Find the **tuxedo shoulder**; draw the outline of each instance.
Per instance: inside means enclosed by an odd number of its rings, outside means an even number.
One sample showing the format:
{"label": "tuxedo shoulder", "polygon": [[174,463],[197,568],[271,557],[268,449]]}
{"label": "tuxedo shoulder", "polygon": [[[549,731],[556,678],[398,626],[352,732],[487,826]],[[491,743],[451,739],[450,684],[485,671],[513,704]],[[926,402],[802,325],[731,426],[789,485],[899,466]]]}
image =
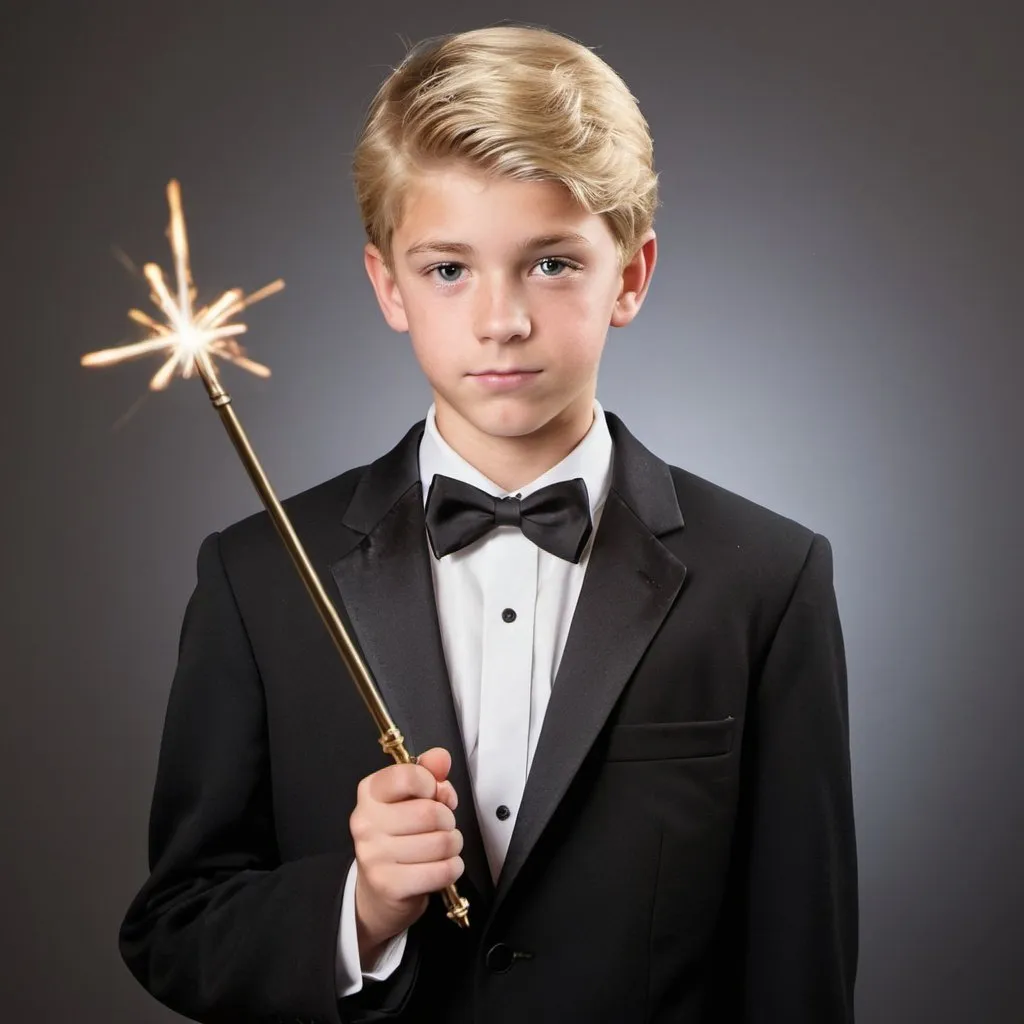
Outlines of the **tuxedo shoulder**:
{"label": "tuxedo shoulder", "polygon": [[[305,541],[307,537],[343,530],[342,519],[358,483],[368,467],[358,466],[288,497],[282,500],[282,505],[300,538]],[[276,554],[282,546],[269,514],[263,509],[219,530],[222,549],[236,552],[243,551],[249,553],[269,544]]]}
{"label": "tuxedo shoulder", "polygon": [[765,562],[798,567],[805,561],[816,537],[819,543],[827,546],[828,542],[809,527],[712,482],[679,467],[669,466],[685,525],[683,535],[703,546],[725,551],[742,553],[745,562]]}

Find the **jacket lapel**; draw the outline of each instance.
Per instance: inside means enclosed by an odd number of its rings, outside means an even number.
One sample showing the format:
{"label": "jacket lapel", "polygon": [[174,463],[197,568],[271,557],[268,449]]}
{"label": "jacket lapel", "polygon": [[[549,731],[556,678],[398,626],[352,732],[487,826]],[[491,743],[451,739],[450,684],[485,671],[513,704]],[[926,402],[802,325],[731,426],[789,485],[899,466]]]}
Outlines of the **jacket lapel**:
{"label": "jacket lapel", "polygon": [[391,715],[404,736],[407,748],[415,755],[432,746],[442,746],[452,753],[451,781],[460,798],[455,818],[464,839],[465,876],[486,906],[494,892],[474,806],[465,752],[455,711],[441,640],[424,526],[422,486],[419,479],[418,448],[423,428],[422,421],[390,452],[366,468],[344,516],[344,525],[362,535],[361,541],[330,567],[362,652]]}
{"label": "jacket lapel", "polygon": [[669,467],[644,448],[612,413],[606,415],[614,446],[612,480],[560,665],[557,673],[510,844],[497,885],[493,911],[497,910],[554,812],[637,665],[681,590],[687,569],[658,538],[684,525]]}

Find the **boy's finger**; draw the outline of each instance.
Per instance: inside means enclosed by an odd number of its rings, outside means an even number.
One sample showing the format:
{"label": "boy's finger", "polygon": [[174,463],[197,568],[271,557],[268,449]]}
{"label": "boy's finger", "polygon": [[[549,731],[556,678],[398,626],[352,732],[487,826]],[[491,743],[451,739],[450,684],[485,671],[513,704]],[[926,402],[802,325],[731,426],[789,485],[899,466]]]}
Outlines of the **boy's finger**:
{"label": "boy's finger", "polygon": [[450,781],[438,782],[436,799],[446,805],[453,811],[457,808],[458,802],[458,797]]}
{"label": "boy's finger", "polygon": [[425,768],[440,782],[446,780],[451,768],[451,755],[445,748],[435,747],[422,752],[416,759],[416,763]]}
{"label": "boy's finger", "polygon": [[369,778],[369,795],[379,802],[390,803],[413,798],[432,798],[436,796],[437,781],[431,772],[423,766],[408,764],[395,764],[380,770]]}

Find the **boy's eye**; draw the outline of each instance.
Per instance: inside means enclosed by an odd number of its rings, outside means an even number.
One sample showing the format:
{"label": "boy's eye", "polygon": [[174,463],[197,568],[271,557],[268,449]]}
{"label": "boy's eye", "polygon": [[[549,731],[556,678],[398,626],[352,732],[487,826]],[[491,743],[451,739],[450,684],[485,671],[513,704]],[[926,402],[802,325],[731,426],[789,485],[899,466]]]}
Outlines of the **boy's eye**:
{"label": "boy's eye", "polygon": [[449,284],[458,281],[462,268],[459,264],[450,263],[448,264],[440,264],[434,268],[441,281]]}
{"label": "boy's eye", "polygon": [[540,260],[537,265],[541,270],[542,276],[554,277],[569,267],[569,263],[565,260],[559,258],[550,257]]}
{"label": "boy's eye", "polygon": [[[580,269],[578,265],[567,259],[558,257],[545,257],[538,261],[534,266],[540,269],[541,276],[552,278],[564,276],[566,271]],[[461,281],[465,268],[459,263],[441,263],[429,268],[429,273],[436,276],[441,285],[453,285]]]}

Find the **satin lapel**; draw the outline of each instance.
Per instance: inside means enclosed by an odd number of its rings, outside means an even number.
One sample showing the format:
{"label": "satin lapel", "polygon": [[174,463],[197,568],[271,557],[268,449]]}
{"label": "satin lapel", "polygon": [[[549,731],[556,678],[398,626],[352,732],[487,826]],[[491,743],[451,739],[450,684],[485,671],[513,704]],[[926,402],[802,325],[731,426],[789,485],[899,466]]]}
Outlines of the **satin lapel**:
{"label": "satin lapel", "polygon": [[363,654],[392,717],[404,735],[407,747],[414,755],[432,746],[442,746],[452,753],[451,781],[460,798],[455,819],[464,839],[465,875],[486,906],[494,892],[475,811],[466,759],[442,647],[424,527],[422,488],[418,477],[417,458],[420,423],[394,451],[369,467],[347,511],[344,524],[365,534],[362,541],[330,567]]}
{"label": "satin lapel", "polygon": [[657,538],[683,525],[669,468],[640,445],[610,412],[607,416],[615,447],[612,487],[604,508],[558,673],[555,679],[520,809],[497,887],[493,911],[499,907],[560,802],[636,666],[656,634],[682,587],[687,568]]}

